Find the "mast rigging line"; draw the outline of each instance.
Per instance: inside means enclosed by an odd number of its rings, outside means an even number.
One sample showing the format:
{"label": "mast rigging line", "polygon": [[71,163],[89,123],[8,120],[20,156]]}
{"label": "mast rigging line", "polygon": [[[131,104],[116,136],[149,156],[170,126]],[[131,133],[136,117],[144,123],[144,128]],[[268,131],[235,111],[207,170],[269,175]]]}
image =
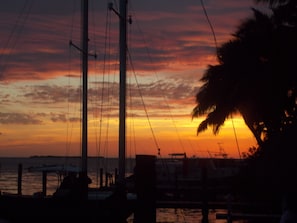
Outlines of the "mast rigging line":
{"label": "mast rigging line", "polygon": [[[35,0],[26,0],[18,15],[18,16],[12,30],[11,31],[5,45],[2,49],[2,51],[0,54],[0,60],[2,64],[2,68],[0,71],[0,76],[2,76],[7,66],[7,64],[5,60],[4,62],[3,55],[10,55],[15,47],[16,47],[17,43],[26,23],[32,8],[34,1]],[[8,53],[5,52],[7,51]]]}
{"label": "mast rigging line", "polygon": [[154,141],[157,148],[158,149],[160,149],[159,145],[157,141],[156,136],[153,130],[152,126],[148,113],[147,108],[144,102],[143,96],[141,92],[139,83],[137,78],[136,75],[133,63],[132,62],[131,55],[129,51],[130,50],[126,50],[128,51],[128,55],[130,63],[133,73],[136,83],[139,93],[141,99],[145,112],[148,122],[149,126],[150,126],[150,130],[151,130]]}
{"label": "mast rigging line", "polygon": [[[72,70],[71,62],[72,58],[72,48],[69,44],[68,51],[68,79],[67,77],[68,81],[66,90],[67,92],[67,104],[66,121],[67,119],[66,125],[67,123],[66,132],[65,153],[65,157],[68,157],[69,151],[70,151],[72,135],[73,131],[72,133],[73,128],[71,128],[70,130],[69,124],[70,124],[69,120],[70,108],[70,100],[69,102],[70,94],[70,77]],[[76,7],[75,6],[75,1],[73,1],[73,9],[70,27],[70,34],[69,39],[72,39],[73,34],[74,14],[75,13],[73,13]],[[71,126],[73,127],[73,125]]]}
{"label": "mast rigging line", "polygon": [[241,159],[241,155],[238,141],[235,127],[232,115],[231,114],[231,118],[233,130],[235,137],[236,144],[239,156],[240,160]]}
{"label": "mast rigging line", "polygon": [[215,32],[211,22],[208,15],[207,11],[205,7],[204,2],[203,0],[200,0],[203,11],[207,21],[211,30],[213,37],[215,45],[216,50],[216,54],[219,59],[218,50],[218,46]]}
{"label": "mast rigging line", "polygon": [[[110,21],[109,23],[111,14],[108,12],[111,11],[107,9],[106,12],[105,31],[105,36],[104,40],[105,40],[104,44],[104,48],[103,67],[102,85],[101,88],[101,98],[100,111],[99,130],[99,135],[98,154],[99,156],[101,151],[102,127],[103,114],[104,98],[105,80],[106,69],[106,65],[107,49],[108,49],[108,57],[110,54],[109,50],[110,48]],[[109,122],[107,120],[106,137],[108,137],[108,124]],[[109,99],[109,93],[107,96],[107,99]],[[106,151],[105,149],[105,151],[104,154]]]}
{"label": "mast rigging line", "polygon": [[[147,45],[148,45],[147,42],[144,37],[145,36],[143,33],[142,29],[141,29],[139,24],[137,21],[135,14],[133,14],[133,22],[135,22],[138,29],[140,33],[145,46],[145,49],[149,59],[150,63],[153,64],[153,61],[148,48]],[[176,125],[174,121],[174,119],[167,100],[166,99],[166,98],[163,94],[162,96],[164,101],[169,112],[171,120],[172,120],[173,124],[174,127],[178,137],[179,142],[184,152],[185,152],[185,148],[184,147],[179,133]],[[160,82],[160,79],[157,74],[156,70],[153,67],[154,72],[157,82],[157,83],[160,87],[159,80]],[[133,8],[132,4],[130,4],[131,11],[135,11]],[[157,153],[160,157],[160,149],[158,146],[158,150]],[[130,60],[132,61],[131,58]],[[139,85],[138,86],[139,88]]]}
{"label": "mast rigging line", "polygon": [[[111,47],[111,25],[110,27],[111,21],[111,14],[109,9],[108,8],[106,14],[105,35],[104,49],[103,68],[103,75],[101,93],[100,124],[100,145],[102,141],[103,140],[101,140],[103,136],[102,135],[103,116],[104,112],[103,113],[104,102],[106,101],[108,111],[106,120],[107,120],[106,124],[106,128],[104,144],[103,148],[104,152],[103,153],[107,156],[108,149],[109,143],[108,145],[109,131],[109,123],[111,112],[111,106],[110,95],[114,94],[111,92],[110,87],[106,87],[106,85],[109,85],[110,81],[108,79],[107,84],[106,84],[105,78],[107,73],[108,74],[109,74],[111,70],[109,62],[108,64],[108,68],[106,65],[106,61],[111,59],[110,58],[110,54],[111,55],[110,51]],[[104,93],[105,92],[105,88],[107,90],[106,97]],[[112,91],[114,90],[114,87],[111,87]],[[105,101],[104,98],[108,98]],[[106,76],[109,78],[109,75]]]}
{"label": "mast rigging line", "polygon": [[67,157],[69,153],[71,144],[73,125],[72,125],[70,130],[69,126],[70,122],[69,123],[70,105],[70,100],[69,102],[70,94],[70,76],[72,69],[71,63],[72,57],[72,47],[69,44],[68,66],[68,82],[66,90],[67,92],[67,109],[66,118],[67,122],[66,133],[66,140],[65,147],[66,145],[65,157]]}
{"label": "mast rigging line", "polygon": [[[203,0],[200,0],[202,8],[206,18],[211,30],[213,37],[215,45],[216,51],[216,55],[218,59],[219,57],[218,50],[218,46],[216,36],[214,29],[210,20],[206,9],[204,4]],[[239,147],[238,140],[235,127],[234,124],[233,118],[231,113],[231,118],[233,130],[235,137],[237,149],[238,149],[239,157],[241,160],[241,156]]]}
{"label": "mast rigging line", "polygon": [[[118,182],[124,186],[125,182],[124,183],[125,174],[126,144],[126,78],[127,56],[127,30],[126,32],[127,26],[127,0],[121,0],[119,6],[119,12],[115,14],[117,14],[119,18],[119,51],[120,49],[119,56],[120,60],[119,67],[119,88],[120,86],[119,95],[119,132],[118,130],[119,138],[118,144],[119,160],[119,169]],[[108,9],[112,11],[117,12],[113,8],[113,3],[108,3]]]}
{"label": "mast rigging line", "polygon": [[[70,104],[71,100],[69,100],[71,96],[71,82],[70,82],[72,74],[72,59],[73,49],[78,50],[70,44],[69,45],[68,70],[68,84],[66,89],[67,91],[67,120],[67,125],[65,145],[66,149],[65,153],[65,157],[66,163],[69,155],[73,136],[74,124],[74,123],[70,121]],[[73,33],[75,21],[74,17],[77,8],[76,1],[71,1],[73,2],[71,22],[70,23],[70,33],[69,40],[73,40]],[[77,116],[77,111],[78,111],[76,103],[75,102],[75,106],[74,111],[76,112],[72,115],[75,117]],[[79,101],[81,101],[81,89],[78,90],[80,90],[79,95]],[[81,144],[81,137],[78,139],[80,139],[79,144]],[[82,127],[80,122],[80,132]],[[81,79],[80,77],[80,85],[82,84]],[[79,115],[80,117],[81,115],[81,111]],[[80,67],[81,65],[81,60],[80,62]]]}

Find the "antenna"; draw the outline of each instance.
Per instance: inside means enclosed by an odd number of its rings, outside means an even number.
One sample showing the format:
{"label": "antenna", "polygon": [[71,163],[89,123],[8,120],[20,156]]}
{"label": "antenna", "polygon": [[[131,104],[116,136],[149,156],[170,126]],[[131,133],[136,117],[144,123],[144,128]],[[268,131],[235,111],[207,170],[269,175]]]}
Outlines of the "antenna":
{"label": "antenna", "polygon": [[219,153],[215,154],[215,156],[220,156],[224,158],[227,158],[228,156],[228,155],[225,151],[223,147],[220,145],[224,144],[220,142],[217,143],[219,147]]}

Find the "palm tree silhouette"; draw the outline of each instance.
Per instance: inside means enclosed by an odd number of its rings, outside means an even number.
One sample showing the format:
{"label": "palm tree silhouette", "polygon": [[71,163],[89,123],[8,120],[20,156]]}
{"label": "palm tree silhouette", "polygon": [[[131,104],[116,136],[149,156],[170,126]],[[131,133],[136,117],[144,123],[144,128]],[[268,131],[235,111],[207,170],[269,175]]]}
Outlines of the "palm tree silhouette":
{"label": "palm tree silhouette", "polygon": [[254,9],[253,17],[247,19],[238,27],[231,40],[223,44],[217,51],[218,65],[209,65],[200,81],[204,83],[196,95],[197,103],[192,112],[193,118],[206,115],[205,119],[200,123],[197,129],[197,135],[209,127],[213,127],[213,133],[218,135],[221,125],[236,112],[241,114],[246,124],[253,134],[258,143],[258,147],[250,148],[251,154],[249,154],[248,165],[241,172],[238,179],[233,183],[234,190],[248,199],[270,201],[279,206],[279,201],[285,192],[291,195],[295,195],[297,186],[296,180],[297,174],[297,143],[296,139],[297,125],[297,63],[296,59],[297,45],[297,0],[257,0],[255,1],[268,3],[272,10],[271,16]]}
{"label": "palm tree silhouette", "polygon": [[297,48],[296,41],[296,27],[289,26],[282,23],[277,23],[275,17],[267,15],[257,10],[253,9],[254,17],[248,19],[241,24],[233,35],[233,39],[221,46],[218,50],[218,65],[210,65],[200,80],[204,83],[195,97],[197,104],[193,110],[192,117],[207,115],[205,119],[200,123],[197,130],[197,134],[212,126],[214,135],[218,133],[225,120],[230,117],[233,113],[239,112],[256,139],[259,146],[263,145],[266,140],[283,130],[285,126],[295,123],[296,115],[296,65],[295,58],[291,56],[296,53]]}

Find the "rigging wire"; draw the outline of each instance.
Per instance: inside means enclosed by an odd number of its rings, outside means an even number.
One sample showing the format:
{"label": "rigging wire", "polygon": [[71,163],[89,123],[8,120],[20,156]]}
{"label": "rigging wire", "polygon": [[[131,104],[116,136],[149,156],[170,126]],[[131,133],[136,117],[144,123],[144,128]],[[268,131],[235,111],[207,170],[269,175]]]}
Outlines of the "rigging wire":
{"label": "rigging wire", "polygon": [[132,62],[130,51],[128,49],[128,55],[130,63],[131,69],[132,67],[132,72],[133,72],[137,87],[138,87],[139,94],[142,102],[148,122],[153,138],[155,144],[158,149],[160,149],[156,136],[153,130],[151,122],[149,117],[147,108],[145,104],[143,96],[140,90],[140,86],[138,80],[136,76],[136,74],[133,63]]}
{"label": "rigging wire", "polygon": [[[152,134],[153,140],[157,149],[160,150],[160,147],[157,140],[156,136],[152,127],[152,125],[149,117],[147,108],[145,104],[143,96],[140,90],[140,86],[138,80],[136,76],[136,74],[132,60],[131,54],[129,49],[127,46],[127,53],[129,60],[132,71],[137,87],[142,104],[146,115],[146,117],[148,121],[149,126]],[[131,20],[131,17],[130,18]]]}
{"label": "rigging wire", "polygon": [[217,58],[218,56],[219,58],[218,53],[218,47],[216,35],[212,24],[209,18],[207,11],[205,7],[204,2],[203,0],[200,0],[203,11],[207,21],[211,30],[213,37],[215,45],[216,51]]}
{"label": "rigging wire", "polygon": [[235,137],[237,148],[239,156],[240,160],[241,158],[241,154],[238,141],[237,136],[237,135],[234,123],[233,118],[231,113],[231,118],[233,130]]}
{"label": "rigging wire", "polygon": [[[91,13],[91,25],[92,41],[89,42],[94,44],[92,45],[94,53],[92,53],[94,57],[95,61],[94,62],[94,70],[95,74],[94,77],[94,81],[95,83],[99,83],[98,79],[98,75],[96,75],[97,59],[97,48],[96,31],[95,26],[96,28],[95,21],[95,13],[96,9],[95,8],[94,1],[90,1]],[[96,186],[99,187],[100,183],[100,168],[101,164],[99,144],[98,135],[98,131],[100,131],[100,128],[98,128],[98,125],[100,125],[100,122],[96,121],[92,122],[94,127],[95,141],[95,150],[97,157],[95,160],[96,169]],[[94,108],[95,109],[92,109],[93,113],[93,117],[95,121],[96,120],[98,116],[97,102],[96,98],[99,93],[99,88],[100,87],[98,84],[94,86],[95,90],[90,92],[94,92],[94,94],[91,94],[91,102]]]}
{"label": "rigging wire", "polygon": [[[101,93],[100,116],[99,140],[99,147],[100,153],[104,153],[104,156],[108,156],[109,146],[110,121],[112,114],[113,98],[112,96],[115,90],[115,85],[116,87],[115,80],[115,73],[113,76],[113,80],[110,79],[110,74],[111,70],[117,70],[117,68],[112,69],[111,67],[112,65],[116,66],[119,64],[106,62],[112,60],[111,55],[112,50],[111,49],[112,40],[111,39],[112,36],[111,27],[112,22],[111,21],[112,15],[110,10],[107,8],[106,14],[105,27],[104,42],[103,71],[101,87]],[[103,133],[103,123],[104,125],[103,118],[104,114],[107,114],[105,118],[106,122],[105,133]],[[107,168],[107,160],[103,160],[106,161],[103,165]],[[119,57],[118,53],[116,56]]]}
{"label": "rigging wire", "polygon": [[[216,54],[218,59],[219,58],[218,47],[216,35],[214,29],[210,20],[206,9],[204,4],[203,0],[200,0],[202,8],[206,18],[211,30],[213,37],[216,49]],[[235,137],[237,149],[239,154],[239,158],[241,159],[240,149],[239,147],[238,140],[235,127],[234,124],[233,118],[231,113],[231,117],[232,125]]]}
{"label": "rigging wire", "polygon": [[34,2],[34,0],[26,0],[24,4],[19,13],[15,23],[10,33],[7,41],[0,54],[0,61],[2,61],[2,68],[0,71],[0,77],[3,75],[7,67],[7,63],[8,62],[4,61],[3,55],[10,55],[15,48],[22,32],[24,28],[30,13]]}
{"label": "rigging wire", "polygon": [[[110,54],[110,26],[111,14],[107,8],[106,13],[105,27],[104,44],[104,48],[103,67],[102,83],[101,90],[101,98],[100,111],[100,115],[99,126],[100,124],[99,133],[99,143],[98,152],[100,156],[101,151],[103,134],[102,130],[103,122],[104,101],[105,87],[106,82],[105,78],[107,73],[110,71],[106,72],[107,68],[106,67],[107,55],[109,58]],[[108,151],[107,147],[108,147],[107,141],[109,133],[109,127],[108,129],[109,121],[109,116],[108,114],[106,126],[107,125],[105,136],[105,142],[103,148],[103,152],[105,156],[107,152]],[[109,95],[107,92],[107,100],[107,104],[109,100]],[[108,69],[109,71],[109,66]]]}
{"label": "rigging wire", "polygon": [[[130,153],[130,157],[132,157],[132,151],[134,148],[134,153],[135,155],[137,151],[136,142],[135,125],[134,118],[134,114],[135,113],[131,112],[131,122],[129,123],[130,125],[130,141],[129,148],[128,148]],[[129,90],[129,96],[130,102],[129,100],[130,105],[131,109],[133,104],[132,99],[133,98],[132,93],[132,89],[131,87],[127,90]],[[133,47],[132,44],[131,38],[127,38],[128,44],[128,46],[132,48]],[[128,37],[131,36],[132,36],[132,28],[129,29]],[[129,77],[128,81],[132,80]],[[131,20],[130,24],[133,22]],[[130,82],[129,84],[132,86],[132,85]],[[133,26],[128,26],[131,27]],[[131,17],[129,18],[131,19]]]}
{"label": "rigging wire", "polygon": [[[68,85],[66,89],[67,93],[67,112],[66,114],[67,118],[66,137],[66,145],[65,158],[68,155],[70,150],[71,144],[73,125],[72,123],[72,127],[70,132],[69,130],[70,126],[69,128],[70,106],[70,99],[69,101],[70,95],[70,88],[71,84],[70,82],[71,78],[70,78],[72,70],[71,62],[72,58],[72,48],[70,44],[69,45],[68,64]],[[74,14],[76,7],[75,1],[73,1],[73,6],[71,23],[70,28],[70,40],[72,39],[73,35]]]}
{"label": "rigging wire", "polygon": [[[180,135],[178,131],[178,129],[175,122],[174,121],[173,115],[170,108],[169,104],[164,95],[162,95],[164,102],[169,112],[169,115],[173,123],[173,125],[177,134],[178,139],[182,149],[183,149],[183,152],[185,152],[185,149],[182,142]],[[142,39],[145,44],[146,53],[147,53],[150,63],[153,64],[153,61],[148,48],[147,45],[148,45],[144,37],[145,36],[136,19],[135,20],[136,16],[134,14],[133,17],[135,21],[136,25],[139,30],[140,33],[142,37]],[[155,74],[157,80],[157,84],[160,85],[160,79],[157,74],[156,70],[154,70],[154,74]],[[156,147],[158,148],[158,155],[161,156],[160,151],[160,147]],[[130,2],[131,11],[134,11],[133,8],[132,4]]]}
{"label": "rigging wire", "polygon": [[[132,69],[134,76],[138,89],[141,99],[147,118],[152,134],[157,150],[158,157],[162,158],[161,154],[161,150],[159,145],[152,127],[151,123],[147,110],[146,106],[144,102],[144,99],[141,92],[140,86],[137,79],[133,63],[132,64],[131,54],[129,50],[128,49],[128,54],[129,60],[131,64]],[[142,35],[142,37],[146,47],[145,48],[147,53],[149,57],[150,62],[152,63],[152,59],[150,56],[150,54],[145,40],[144,35],[136,19],[136,24]],[[166,172],[165,176],[163,177],[167,176],[169,178],[170,177],[168,163],[164,161],[166,160],[161,159],[161,164]],[[169,108],[169,106],[165,98],[164,97],[164,95],[162,95],[165,101],[165,105],[166,103],[168,110]],[[131,11],[134,11],[132,7],[132,5],[130,2]],[[133,17],[135,21],[136,16],[134,14]],[[181,144],[181,140],[179,137],[180,142]],[[157,76],[155,70],[155,75]],[[157,83],[159,83],[158,80]],[[131,19],[131,14],[130,17]]]}
{"label": "rigging wire", "polygon": [[[113,74],[113,80],[110,79],[112,69],[114,71],[118,70],[118,63],[114,63],[114,68],[111,68],[112,63],[108,63],[108,69],[107,76],[108,78],[106,82],[107,82],[107,89],[106,87],[107,92],[105,98],[107,98],[107,108],[106,110],[108,115],[107,116],[106,130],[105,145],[105,153],[109,152],[108,151],[109,141],[110,120],[112,116],[112,110],[114,97],[113,96],[115,91],[118,86],[116,83],[116,73]],[[112,42],[111,37],[112,37],[111,26],[110,27],[109,25],[108,35],[108,61],[112,61],[112,60],[111,56],[113,51],[112,50],[111,46]],[[116,59],[117,57],[116,61],[119,61],[119,53],[118,51],[115,57]],[[111,19],[112,17],[110,12],[110,14],[109,24],[110,26],[112,24]]]}

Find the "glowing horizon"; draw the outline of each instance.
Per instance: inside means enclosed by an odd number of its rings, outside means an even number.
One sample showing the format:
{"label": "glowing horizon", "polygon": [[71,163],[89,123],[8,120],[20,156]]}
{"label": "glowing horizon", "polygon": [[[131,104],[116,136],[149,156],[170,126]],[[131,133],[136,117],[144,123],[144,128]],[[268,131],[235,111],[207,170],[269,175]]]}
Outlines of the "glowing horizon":
{"label": "glowing horizon", "polygon": [[[199,80],[208,65],[216,63],[214,41],[200,4],[195,1],[180,2],[171,0],[169,4],[157,1],[143,1],[129,2],[129,9],[133,22],[128,31],[129,41],[128,81],[127,102],[128,107],[127,134],[127,156],[141,153],[157,155],[159,146],[162,156],[177,152],[185,152],[190,156],[210,156],[218,153],[221,147],[232,157],[238,157],[238,149],[243,153],[256,144],[255,140],[240,116],[233,117],[233,122],[228,120],[218,135],[214,136],[210,130],[196,136],[196,130],[202,118],[192,120],[191,113],[195,105],[195,96],[201,85]],[[80,14],[78,5],[57,1],[35,3],[31,7],[21,0],[8,1],[1,9],[0,36],[1,43],[0,82],[1,88],[0,97],[2,108],[0,114],[1,137],[0,156],[65,155],[80,155],[80,56],[76,49],[69,47],[69,40],[79,44],[80,34],[79,22]],[[90,51],[98,55],[96,60],[90,58],[89,69],[89,134],[89,155],[117,156],[118,114],[118,64],[117,60],[118,36],[118,18],[112,13],[109,18],[109,36],[105,36],[107,3],[97,1],[90,4]],[[219,1],[208,1],[205,5],[216,32],[218,44],[228,41],[242,19],[247,18],[251,13],[252,2],[248,1],[241,2],[229,0],[223,3]]]}

